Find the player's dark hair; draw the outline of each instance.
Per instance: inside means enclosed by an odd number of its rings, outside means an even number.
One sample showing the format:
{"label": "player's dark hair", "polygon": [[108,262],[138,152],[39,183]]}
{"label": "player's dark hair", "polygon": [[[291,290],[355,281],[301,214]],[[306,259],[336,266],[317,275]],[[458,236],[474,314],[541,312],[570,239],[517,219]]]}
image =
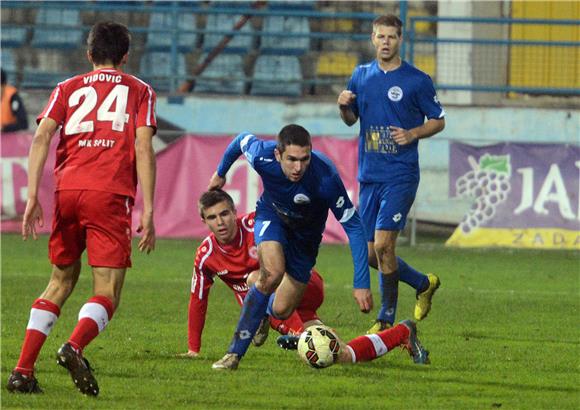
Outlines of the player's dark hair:
{"label": "player's dark hair", "polygon": [[386,15],[382,15],[376,18],[373,22],[373,32],[376,26],[381,26],[394,27],[397,29],[397,33],[399,37],[402,35],[402,30],[403,24],[401,20],[397,16],[390,14]]}
{"label": "player's dark hair", "polygon": [[281,155],[285,150],[288,145],[296,145],[302,147],[312,147],[311,138],[310,134],[306,129],[299,125],[294,124],[290,124],[283,127],[280,131],[277,137],[277,147],[276,147]]}
{"label": "player's dark hair", "polygon": [[124,56],[128,53],[131,39],[129,31],[125,25],[113,22],[98,22],[92,28],[88,36],[87,41],[88,49],[92,57],[93,63],[98,65],[110,62],[117,67],[120,64]]}
{"label": "player's dark hair", "polygon": [[5,69],[0,69],[1,73],[1,85],[5,85],[7,81],[6,74],[4,70]]}
{"label": "player's dark hair", "polygon": [[205,210],[217,204],[226,201],[231,210],[235,210],[234,202],[231,196],[227,193],[220,189],[215,190],[207,191],[203,193],[198,202],[198,207],[201,218],[205,218],[204,213]]}

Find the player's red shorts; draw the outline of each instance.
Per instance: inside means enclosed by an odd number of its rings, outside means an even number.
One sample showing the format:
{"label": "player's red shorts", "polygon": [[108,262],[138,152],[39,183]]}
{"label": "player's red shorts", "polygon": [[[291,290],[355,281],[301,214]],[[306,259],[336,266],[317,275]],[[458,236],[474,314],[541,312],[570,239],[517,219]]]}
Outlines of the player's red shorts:
{"label": "player's red shorts", "polygon": [[133,203],[132,198],[121,195],[106,192],[83,190],[65,190],[55,192],[55,203],[52,232],[49,243],[49,258],[54,265],[70,265],[79,258],[86,248],[89,265],[96,267],[125,268],[131,266],[131,214]]}
{"label": "player's red shorts", "polygon": [[319,320],[317,313],[317,309],[322,305],[324,298],[324,293],[323,280],[316,270],[312,269],[311,277],[305,290],[301,303],[296,309],[303,322],[314,320]]}

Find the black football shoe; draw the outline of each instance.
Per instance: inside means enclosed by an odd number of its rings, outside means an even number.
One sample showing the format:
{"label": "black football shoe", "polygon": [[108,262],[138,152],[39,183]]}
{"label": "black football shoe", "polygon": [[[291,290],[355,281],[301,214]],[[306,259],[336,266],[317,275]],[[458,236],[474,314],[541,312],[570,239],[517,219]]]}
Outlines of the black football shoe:
{"label": "black football shoe", "polygon": [[34,375],[26,376],[19,372],[15,370],[11,373],[6,386],[8,391],[12,393],[23,393],[38,394],[43,393],[42,389],[40,388],[37,380]]}
{"label": "black football shoe", "polygon": [[68,343],[64,343],[57,353],[57,363],[68,370],[75,385],[82,394],[93,396],[97,396],[99,392],[98,384],[92,373],[92,369],[88,361]]}
{"label": "black football shoe", "polygon": [[282,335],[277,338],[277,343],[280,348],[287,350],[297,350],[299,338],[299,336],[289,335]]}

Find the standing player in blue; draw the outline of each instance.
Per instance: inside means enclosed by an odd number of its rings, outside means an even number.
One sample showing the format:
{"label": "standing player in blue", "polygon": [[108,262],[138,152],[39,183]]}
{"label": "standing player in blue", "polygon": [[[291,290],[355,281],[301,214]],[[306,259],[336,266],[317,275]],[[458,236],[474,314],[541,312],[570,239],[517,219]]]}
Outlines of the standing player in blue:
{"label": "standing player in blue", "polygon": [[356,67],[346,90],[342,91],[338,98],[341,119],[351,127],[360,117],[358,178],[360,185],[359,208],[368,236],[369,264],[378,269],[382,304],[377,320],[368,333],[375,333],[393,325],[395,318],[398,295],[398,283],[400,279],[417,290],[417,300],[414,313],[415,320],[423,320],[430,311],[432,298],[440,283],[439,278],[432,274],[426,275],[417,271],[395,255],[397,235],[405,226],[407,215],[414,201],[419,182],[418,141],[440,132],[445,126],[444,111],[437,98],[432,81],[429,76],[401,59],[399,51],[402,40],[402,21],[394,15],[380,16],[373,21],[372,43],[376,50],[376,61]]}
{"label": "standing player in blue", "polygon": [[350,200],[338,173],[331,161],[322,154],[312,150],[311,138],[307,130],[298,125],[291,124],[284,127],[279,133],[276,141],[264,141],[249,133],[239,134],[227,148],[215,174],[210,178],[209,190],[224,187],[226,174],[236,159],[243,154],[262,179],[265,190],[257,203],[254,232],[260,264],[260,275],[255,285],[250,288],[244,301],[242,312],[233,339],[225,356],[212,365],[214,369],[236,370],[263,318],[267,313],[278,319],[286,319],[300,303],[312,269],[315,264],[329,209],[342,225],[348,236],[354,264],[354,286],[353,295],[361,311],[368,313],[373,306],[368,265],[365,232],[358,214]]}

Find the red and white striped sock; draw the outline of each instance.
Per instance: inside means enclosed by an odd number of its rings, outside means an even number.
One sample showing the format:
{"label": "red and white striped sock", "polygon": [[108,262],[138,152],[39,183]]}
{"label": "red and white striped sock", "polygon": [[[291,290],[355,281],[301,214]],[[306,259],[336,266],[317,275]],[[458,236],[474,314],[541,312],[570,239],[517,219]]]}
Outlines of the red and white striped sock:
{"label": "red and white striped sock", "polygon": [[60,314],[60,307],[48,300],[39,298],[35,300],[32,306],[23,344],[20,356],[15,370],[27,376],[33,375],[34,365],[37,359],[41,349],[46,339]]}
{"label": "red and white striped sock", "polygon": [[74,348],[81,352],[99,333],[103,331],[112,317],[114,312],[114,306],[111,300],[104,296],[94,296],[88,300],[86,304],[84,304],[79,312],[79,320],[68,341]]}
{"label": "red and white striped sock", "polygon": [[406,326],[399,324],[392,328],[387,329],[376,334],[360,336],[350,341],[347,345],[351,352],[353,363],[356,362],[370,361],[383,355],[400,345],[409,337],[409,330]]}

